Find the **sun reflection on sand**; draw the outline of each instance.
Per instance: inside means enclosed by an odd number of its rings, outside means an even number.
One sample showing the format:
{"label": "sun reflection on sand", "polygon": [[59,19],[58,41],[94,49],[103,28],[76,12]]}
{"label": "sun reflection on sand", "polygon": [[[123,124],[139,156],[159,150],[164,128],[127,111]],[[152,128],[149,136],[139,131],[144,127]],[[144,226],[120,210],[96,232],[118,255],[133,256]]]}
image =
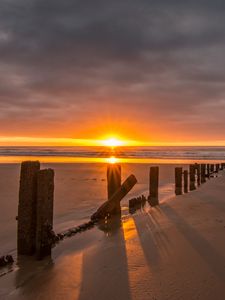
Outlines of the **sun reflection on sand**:
{"label": "sun reflection on sand", "polygon": [[106,162],[111,163],[109,164],[114,164],[120,161],[119,160],[119,159],[114,156],[109,157],[111,158],[106,158]]}
{"label": "sun reflection on sand", "polygon": [[[142,290],[142,286],[144,278],[151,278],[152,276],[151,272],[142,247],[138,231],[135,222],[132,217],[123,222],[123,228],[126,250],[129,282],[132,299],[136,299],[138,291]],[[139,299],[143,298],[140,292]]]}

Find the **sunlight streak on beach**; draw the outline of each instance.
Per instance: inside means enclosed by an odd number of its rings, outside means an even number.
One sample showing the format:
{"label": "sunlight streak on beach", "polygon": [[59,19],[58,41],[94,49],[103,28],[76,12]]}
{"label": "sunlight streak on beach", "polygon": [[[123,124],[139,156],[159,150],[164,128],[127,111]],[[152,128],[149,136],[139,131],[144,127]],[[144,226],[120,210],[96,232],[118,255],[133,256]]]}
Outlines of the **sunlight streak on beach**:
{"label": "sunlight streak on beach", "polygon": [[[127,260],[128,270],[129,285],[130,287],[131,299],[142,299],[141,291],[142,291],[143,282],[145,282],[145,278],[151,278],[152,276],[143,248],[141,242],[139,234],[134,220],[135,219],[131,218],[123,222],[123,229],[125,242]],[[149,288],[149,293],[151,292],[151,288]]]}

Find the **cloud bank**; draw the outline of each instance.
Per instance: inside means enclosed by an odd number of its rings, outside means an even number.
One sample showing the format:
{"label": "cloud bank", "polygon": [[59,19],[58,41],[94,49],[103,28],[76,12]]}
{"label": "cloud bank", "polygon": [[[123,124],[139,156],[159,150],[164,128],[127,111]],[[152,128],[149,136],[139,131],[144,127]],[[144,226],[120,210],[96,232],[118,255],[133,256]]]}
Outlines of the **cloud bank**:
{"label": "cloud bank", "polygon": [[200,139],[216,141],[224,140],[225,120],[223,115],[225,110],[225,2],[217,0],[213,1],[125,0],[116,1],[102,0],[51,0],[2,0],[0,6],[0,135],[69,137],[78,138],[90,138],[98,136],[107,131],[117,131],[128,136],[148,140],[172,141],[177,140],[195,141]]}

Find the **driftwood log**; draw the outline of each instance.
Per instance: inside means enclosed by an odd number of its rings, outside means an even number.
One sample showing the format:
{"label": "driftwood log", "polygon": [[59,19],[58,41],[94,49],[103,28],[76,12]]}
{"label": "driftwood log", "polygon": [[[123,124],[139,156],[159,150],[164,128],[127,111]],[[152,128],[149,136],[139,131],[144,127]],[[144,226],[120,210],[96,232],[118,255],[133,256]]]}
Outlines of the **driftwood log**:
{"label": "driftwood log", "polygon": [[137,182],[137,180],[135,176],[134,175],[130,175],[123,183],[119,189],[114,193],[110,199],[101,205],[95,213],[91,216],[91,220],[95,220],[102,219],[111,215],[120,201],[124,198]]}

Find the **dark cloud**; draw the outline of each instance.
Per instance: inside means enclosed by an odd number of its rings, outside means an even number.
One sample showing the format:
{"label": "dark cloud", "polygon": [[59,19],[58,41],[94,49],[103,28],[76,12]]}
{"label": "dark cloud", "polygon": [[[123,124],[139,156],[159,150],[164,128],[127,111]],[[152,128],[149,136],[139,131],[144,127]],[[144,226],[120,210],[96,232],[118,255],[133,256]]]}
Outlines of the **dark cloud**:
{"label": "dark cloud", "polygon": [[165,137],[175,131],[188,136],[194,131],[197,138],[206,134],[205,128],[209,128],[209,138],[223,139],[223,132],[225,128],[225,120],[221,113],[225,108],[225,65],[224,61],[225,41],[225,1],[217,1],[179,1],[123,0],[119,1],[99,0],[63,0],[1,0],[0,7],[0,118],[1,135],[8,134],[28,135],[34,132],[41,135],[51,132],[55,136],[62,134],[69,136],[80,137],[84,127],[88,127],[91,120],[102,119],[103,115],[122,123],[121,118],[137,124],[147,131],[160,127]]}

